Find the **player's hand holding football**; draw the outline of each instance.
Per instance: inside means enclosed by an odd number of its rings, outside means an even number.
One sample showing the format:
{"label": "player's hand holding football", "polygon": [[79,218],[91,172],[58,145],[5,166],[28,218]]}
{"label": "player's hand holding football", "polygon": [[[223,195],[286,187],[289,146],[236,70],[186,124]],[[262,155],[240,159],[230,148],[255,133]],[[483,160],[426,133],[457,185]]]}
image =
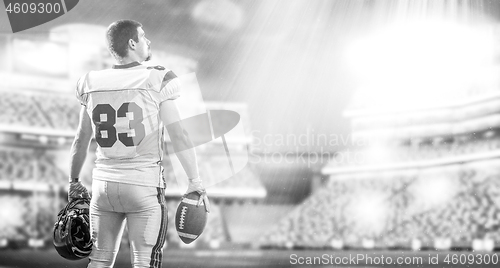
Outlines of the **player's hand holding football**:
{"label": "player's hand holding football", "polygon": [[70,202],[75,199],[81,198],[85,198],[89,199],[91,197],[90,196],[87,189],[86,188],[80,181],[73,181],[69,183],[68,200]]}
{"label": "player's hand holding football", "polygon": [[197,206],[201,205],[203,202],[205,206],[205,210],[210,213],[210,205],[206,191],[202,184],[202,181],[200,177],[196,177],[198,178],[189,179],[189,183],[188,188],[186,192],[183,197],[187,196],[189,193],[193,192],[197,192],[201,195],[200,196]]}

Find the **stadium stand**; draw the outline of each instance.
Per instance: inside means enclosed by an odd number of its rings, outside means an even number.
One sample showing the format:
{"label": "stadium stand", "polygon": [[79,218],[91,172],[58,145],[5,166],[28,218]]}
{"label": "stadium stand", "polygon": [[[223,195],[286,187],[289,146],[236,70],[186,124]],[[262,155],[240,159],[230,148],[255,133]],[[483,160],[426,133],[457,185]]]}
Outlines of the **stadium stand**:
{"label": "stadium stand", "polygon": [[75,98],[70,95],[62,94],[54,92],[35,92],[23,90],[19,91],[2,91],[2,98],[0,101],[4,111],[0,116],[0,125],[8,125],[12,131],[17,127],[25,127],[51,130],[54,131],[74,131],[78,123],[78,117],[79,105]]}
{"label": "stadium stand", "polygon": [[66,175],[53,162],[51,156],[47,155],[45,150],[13,147],[0,147],[0,197],[2,204],[2,217],[2,226],[0,226],[0,240],[7,241],[17,247],[24,245],[34,246],[38,247],[47,245],[47,241],[52,239],[51,234],[56,215],[64,201],[60,198],[59,191],[66,187]]}
{"label": "stadium stand", "polygon": [[60,197],[57,193],[53,192],[33,192],[29,198],[28,216],[27,219],[28,220],[27,227],[29,230],[29,238],[41,240],[46,241],[51,241],[52,237],[52,232],[54,223],[57,216],[58,211],[60,210],[59,206],[65,201],[61,200],[56,200]]}
{"label": "stadium stand", "polygon": [[371,240],[381,247],[411,247],[411,240],[417,239],[425,245],[433,247],[436,239],[443,238],[452,240],[452,246],[471,245],[473,240],[488,238],[498,239],[500,233],[498,229],[500,223],[498,201],[498,193],[500,189],[500,172],[494,168],[500,161],[496,160],[487,162],[421,169],[410,173],[406,170],[390,174],[378,173],[371,173],[369,177],[359,178],[359,174],[344,178],[331,180],[325,188],[318,191],[262,238],[261,245],[281,247],[330,247],[333,240],[342,240],[345,247],[363,247],[362,240]]}
{"label": "stadium stand", "polygon": [[476,91],[442,102],[444,107],[431,107],[423,108],[414,103],[408,110],[392,110],[388,107],[378,111],[371,98],[367,103],[361,105],[362,96],[354,97],[353,103],[345,115],[352,119],[353,144],[338,153],[321,171],[329,178],[307,199],[260,238],[260,247],[302,248],[470,248],[479,241],[493,241],[492,249],[500,244],[500,212],[498,194],[500,190],[500,133],[497,121],[499,96],[498,92],[477,93]]}
{"label": "stadium stand", "polygon": [[50,96],[50,102],[40,96],[33,97],[33,102],[37,105],[48,120],[51,127],[55,129],[66,130],[75,130],[77,126],[78,122],[78,112],[80,108],[80,105],[72,95],[64,96],[54,94]]}
{"label": "stadium stand", "polygon": [[[66,174],[56,166],[50,156],[46,154],[43,150],[21,149],[12,147],[4,147],[0,149],[0,181],[7,182],[9,183],[7,189],[12,185],[15,189],[17,185],[21,184],[24,182],[33,182],[58,186],[66,186]],[[32,190],[40,190],[35,188]]]}
{"label": "stadium stand", "polygon": [[2,105],[4,111],[0,116],[0,123],[4,124],[15,125],[22,125],[29,126],[46,128],[51,127],[49,122],[43,116],[43,114],[40,110],[31,99],[28,94],[21,94],[23,93],[5,91],[1,93],[3,97],[0,100],[0,105]]}

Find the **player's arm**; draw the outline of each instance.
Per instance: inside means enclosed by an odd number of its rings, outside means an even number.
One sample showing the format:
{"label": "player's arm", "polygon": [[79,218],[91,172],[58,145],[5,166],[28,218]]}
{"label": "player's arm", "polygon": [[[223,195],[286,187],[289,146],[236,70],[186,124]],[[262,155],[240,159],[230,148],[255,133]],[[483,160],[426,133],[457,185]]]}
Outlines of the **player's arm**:
{"label": "player's arm", "polygon": [[199,177],[199,171],[198,169],[196,152],[187,132],[182,126],[179,112],[175,100],[168,100],[161,103],[160,108],[160,115],[170,137],[174,150],[184,169],[190,179]]}
{"label": "player's arm", "polygon": [[204,202],[207,213],[210,211],[210,206],[205,189],[202,184],[202,181],[199,175],[196,153],[192,142],[186,130],[182,126],[180,115],[175,100],[168,100],[160,103],[160,117],[166,128],[173,146],[175,152],[189,179],[189,185],[186,194],[196,191],[201,195],[198,205]]}
{"label": "player's arm", "polygon": [[75,137],[70,150],[70,183],[68,196],[68,200],[70,201],[75,198],[90,198],[87,189],[83,186],[79,180],[79,176],[87,155],[92,135],[91,119],[86,111],[86,107],[82,106],[80,112],[80,118],[79,123]]}

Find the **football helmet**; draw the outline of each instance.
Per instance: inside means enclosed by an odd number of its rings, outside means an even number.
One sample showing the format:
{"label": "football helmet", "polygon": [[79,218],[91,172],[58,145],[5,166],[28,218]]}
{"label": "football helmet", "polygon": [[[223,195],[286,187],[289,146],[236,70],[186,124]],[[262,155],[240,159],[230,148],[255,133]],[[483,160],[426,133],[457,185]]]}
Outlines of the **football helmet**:
{"label": "football helmet", "polygon": [[53,232],[53,244],[59,254],[66,259],[71,260],[78,260],[87,257],[91,252],[93,244],[91,237],[89,212],[90,200],[86,198],[79,198],[71,201],[59,212],[57,221],[54,225]]}

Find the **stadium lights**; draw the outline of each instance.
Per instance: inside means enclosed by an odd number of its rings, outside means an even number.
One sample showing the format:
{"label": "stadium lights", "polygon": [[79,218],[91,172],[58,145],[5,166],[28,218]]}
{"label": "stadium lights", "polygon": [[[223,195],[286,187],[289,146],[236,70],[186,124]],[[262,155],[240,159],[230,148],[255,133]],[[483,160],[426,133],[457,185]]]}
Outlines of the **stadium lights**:
{"label": "stadium lights", "polygon": [[485,80],[492,84],[494,80],[483,76],[492,75],[489,71],[493,65],[494,53],[494,42],[491,27],[467,26],[455,22],[440,20],[421,20],[391,26],[382,31],[376,32],[354,42],[348,49],[346,55],[354,73],[363,83],[360,88],[366,98],[375,101],[377,107],[390,108],[403,108],[410,104],[417,105],[434,105],[451,98],[460,97],[472,88],[482,87]]}

